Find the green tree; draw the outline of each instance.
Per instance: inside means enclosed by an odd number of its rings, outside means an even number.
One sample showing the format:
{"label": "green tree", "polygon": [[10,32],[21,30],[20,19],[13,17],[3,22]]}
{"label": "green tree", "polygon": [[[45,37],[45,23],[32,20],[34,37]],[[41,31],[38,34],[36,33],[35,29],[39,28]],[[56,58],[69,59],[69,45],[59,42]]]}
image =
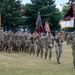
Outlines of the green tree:
{"label": "green tree", "polygon": [[48,21],[51,27],[56,28],[54,27],[59,27],[58,22],[60,21],[61,17],[61,11],[60,13],[59,9],[56,8],[55,1],[53,0],[31,0],[31,3],[25,5],[25,12],[26,20],[26,24],[30,26],[35,27],[35,24],[37,17],[38,12],[40,11],[42,20],[42,24],[44,25],[45,21]]}
{"label": "green tree", "polygon": [[69,0],[69,4],[70,2],[73,3],[75,2],[75,0]]}
{"label": "green tree", "polygon": [[62,17],[67,13],[70,7],[70,6],[66,4],[62,6]]}
{"label": "green tree", "polygon": [[21,7],[21,1],[19,0],[0,0],[0,10],[2,17],[2,25],[11,26],[16,26],[20,24],[21,24],[21,16],[20,9],[21,11],[20,5]]}

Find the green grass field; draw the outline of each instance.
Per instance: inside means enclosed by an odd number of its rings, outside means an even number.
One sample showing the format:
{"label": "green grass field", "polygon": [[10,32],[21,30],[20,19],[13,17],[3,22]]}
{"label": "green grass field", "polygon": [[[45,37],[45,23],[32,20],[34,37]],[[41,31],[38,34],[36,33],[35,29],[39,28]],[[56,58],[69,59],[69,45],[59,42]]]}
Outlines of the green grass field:
{"label": "green grass field", "polygon": [[10,53],[4,52],[0,52],[0,75],[75,75],[75,69],[73,68],[72,57],[72,53],[71,46],[68,46],[64,44],[63,49],[61,60],[60,59],[61,64],[57,64],[56,61],[55,49],[53,49],[53,55],[52,60],[49,60],[47,57],[46,61],[44,58],[40,58],[40,55],[37,59],[36,55],[30,55],[26,53],[22,52],[16,53],[14,52]]}

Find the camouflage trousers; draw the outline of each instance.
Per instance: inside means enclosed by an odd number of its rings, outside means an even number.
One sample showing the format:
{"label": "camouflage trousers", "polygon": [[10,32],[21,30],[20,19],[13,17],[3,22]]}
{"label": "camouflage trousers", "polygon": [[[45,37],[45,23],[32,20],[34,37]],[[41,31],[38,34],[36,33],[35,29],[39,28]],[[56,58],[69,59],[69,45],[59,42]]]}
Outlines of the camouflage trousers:
{"label": "camouflage trousers", "polygon": [[52,51],[53,45],[51,43],[47,43],[45,47],[45,60],[47,57],[49,51],[49,59],[53,58],[52,57]]}
{"label": "camouflage trousers", "polygon": [[48,54],[49,51],[49,59],[53,58],[52,57],[52,48],[50,46],[49,48],[45,48],[45,60],[47,58]]}
{"label": "camouflage trousers", "polygon": [[57,62],[58,64],[61,56],[62,50],[62,46],[55,46],[56,54]]}
{"label": "camouflage trousers", "polygon": [[30,45],[29,50],[30,48],[29,53],[31,54],[32,52],[34,56],[35,52],[35,43],[30,43]]}
{"label": "camouflage trousers", "polygon": [[10,53],[13,49],[13,41],[8,41],[8,52]]}
{"label": "camouflage trousers", "polygon": [[25,42],[25,52],[29,53],[27,52],[29,52],[30,42]]}
{"label": "camouflage trousers", "polygon": [[22,52],[25,51],[25,42],[23,40],[20,45],[20,49]]}
{"label": "camouflage trousers", "polygon": [[7,51],[8,49],[8,41],[4,41],[3,48],[4,51]]}
{"label": "camouflage trousers", "polygon": [[72,46],[72,51],[73,61],[74,69],[75,67],[75,46]]}
{"label": "camouflage trousers", "polygon": [[17,41],[16,41],[14,42],[13,43],[13,51],[18,52],[20,51],[21,42]]}
{"label": "camouflage trousers", "polygon": [[72,43],[70,39],[67,39],[66,42],[67,45],[71,45]]}
{"label": "camouflage trousers", "polygon": [[4,50],[3,49],[3,41],[0,41],[0,51]]}
{"label": "camouflage trousers", "polygon": [[41,59],[43,56],[43,51],[44,47],[42,45],[38,44],[37,45],[37,58],[41,52]]}

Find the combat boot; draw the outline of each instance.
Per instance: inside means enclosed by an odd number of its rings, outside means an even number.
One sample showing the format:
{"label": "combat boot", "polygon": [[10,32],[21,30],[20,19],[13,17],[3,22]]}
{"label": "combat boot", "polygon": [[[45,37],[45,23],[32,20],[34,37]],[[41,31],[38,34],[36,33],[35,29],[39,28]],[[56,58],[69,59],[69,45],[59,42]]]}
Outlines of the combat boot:
{"label": "combat boot", "polygon": [[60,64],[59,59],[58,57],[57,59],[57,63]]}

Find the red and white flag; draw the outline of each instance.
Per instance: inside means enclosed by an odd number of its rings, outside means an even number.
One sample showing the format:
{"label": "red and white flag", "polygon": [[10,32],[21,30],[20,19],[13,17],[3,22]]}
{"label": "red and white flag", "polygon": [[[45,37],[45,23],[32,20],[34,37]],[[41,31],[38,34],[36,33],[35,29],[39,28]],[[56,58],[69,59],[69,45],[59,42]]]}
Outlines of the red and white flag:
{"label": "red and white flag", "polygon": [[74,26],[74,8],[72,3],[71,6],[71,7],[64,17],[59,23],[60,27],[63,28],[73,28]]}
{"label": "red and white flag", "polygon": [[41,16],[39,11],[38,13],[38,17],[36,21],[36,31],[39,33],[43,33],[44,31],[41,21]]}

